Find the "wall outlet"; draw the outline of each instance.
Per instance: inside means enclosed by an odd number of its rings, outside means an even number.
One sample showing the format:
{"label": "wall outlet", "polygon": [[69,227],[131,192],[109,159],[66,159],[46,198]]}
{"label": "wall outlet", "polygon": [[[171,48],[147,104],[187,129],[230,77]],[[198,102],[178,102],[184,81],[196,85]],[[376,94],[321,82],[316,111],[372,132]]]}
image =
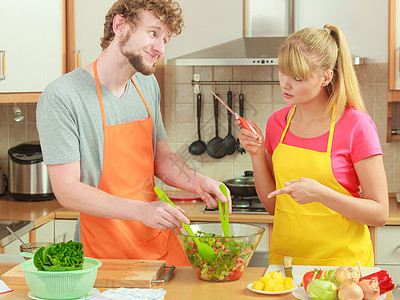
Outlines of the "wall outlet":
{"label": "wall outlet", "polygon": [[194,81],[200,81],[200,74],[194,74]]}
{"label": "wall outlet", "polygon": [[195,84],[194,87],[194,94],[196,94],[200,93],[200,89],[199,84]]}

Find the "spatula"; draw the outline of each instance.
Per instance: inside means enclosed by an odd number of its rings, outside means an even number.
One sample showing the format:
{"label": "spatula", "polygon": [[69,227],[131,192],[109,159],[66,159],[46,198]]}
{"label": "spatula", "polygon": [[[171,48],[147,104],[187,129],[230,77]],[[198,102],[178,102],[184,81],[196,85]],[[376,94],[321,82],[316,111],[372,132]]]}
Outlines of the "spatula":
{"label": "spatula", "polygon": [[[223,210],[221,201],[218,201],[219,208],[219,212],[221,223],[222,229],[225,237],[228,237],[229,235],[229,213],[228,202],[225,202],[224,211]],[[226,186],[223,184],[222,183],[219,187],[222,192],[227,199],[227,193]]]}
{"label": "spatula", "polygon": [[[210,245],[207,244],[200,241],[199,239],[193,232],[189,225],[185,224],[181,222],[183,226],[190,235],[194,237],[194,242],[197,244],[197,248],[200,255],[204,260],[208,262],[212,262],[216,260],[217,255]],[[154,190],[158,196],[161,200],[168,203],[175,208],[177,207],[174,204],[162,190],[157,187],[154,187]]]}

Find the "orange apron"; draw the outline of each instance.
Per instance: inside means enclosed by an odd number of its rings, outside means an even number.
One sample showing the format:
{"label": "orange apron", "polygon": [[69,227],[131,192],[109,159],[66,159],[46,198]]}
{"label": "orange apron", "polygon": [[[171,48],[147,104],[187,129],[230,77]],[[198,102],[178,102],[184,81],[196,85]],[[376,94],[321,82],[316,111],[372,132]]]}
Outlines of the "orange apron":
{"label": "orange apron", "polygon": [[[146,102],[135,82],[131,79],[147,110],[149,117],[144,120],[138,120],[126,123],[107,126],[101,90],[97,72],[97,59],[93,66],[98,98],[101,110],[104,134],[104,152],[102,173],[98,188],[103,191],[116,196],[147,202],[156,201],[157,197],[154,191],[154,161],[152,139],[153,126],[151,114]],[[141,222],[101,218],[81,213],[81,241],[84,247],[85,256],[96,258],[114,258],[160,260],[166,260],[167,264],[178,265],[190,265],[178,239],[171,229],[165,231],[148,227]]]}
{"label": "orange apron", "polygon": [[[356,266],[359,259],[362,266],[374,266],[373,249],[369,231],[367,226],[353,221],[317,202],[300,205],[287,194],[277,195],[272,237],[271,242],[269,264],[283,264],[283,257],[287,255],[293,257],[293,264],[297,265],[336,266]],[[334,177],[331,164],[331,150],[335,123],[331,124],[328,143],[326,153],[283,144],[283,141],[296,108],[295,106],[281,137],[280,142],[272,155],[272,159],[277,189],[284,187],[286,182],[302,177],[314,179],[320,183],[338,192],[348,195],[351,195],[345,188],[340,185]]]}

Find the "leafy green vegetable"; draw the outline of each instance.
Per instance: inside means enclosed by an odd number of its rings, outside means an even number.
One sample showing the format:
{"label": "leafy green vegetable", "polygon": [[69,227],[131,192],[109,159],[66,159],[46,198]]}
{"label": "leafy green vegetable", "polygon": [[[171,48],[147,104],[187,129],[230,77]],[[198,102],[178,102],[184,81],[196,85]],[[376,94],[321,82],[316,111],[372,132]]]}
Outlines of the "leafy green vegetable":
{"label": "leafy green vegetable", "polygon": [[233,237],[229,238],[224,238],[223,236],[212,233],[206,233],[201,231],[197,231],[200,241],[209,244],[217,254],[215,262],[211,263],[206,263],[197,250],[197,246],[191,237],[182,241],[185,249],[186,254],[192,265],[198,277],[204,280],[219,281],[229,281],[239,279],[242,275],[244,270],[252,255],[255,244],[246,241],[240,242]]}
{"label": "leafy green vegetable", "polygon": [[36,251],[33,260],[35,267],[40,271],[62,271],[81,270],[83,267],[84,257],[83,244],[79,242],[75,242],[71,240],[66,243],[63,242],[42,247]]}
{"label": "leafy green vegetable", "polygon": [[307,293],[309,298],[313,300],[337,300],[337,290],[338,286],[336,281],[333,275],[336,270],[330,270],[328,271],[324,271],[320,279],[315,279],[316,274],[314,274],[313,280],[308,284],[307,289]]}

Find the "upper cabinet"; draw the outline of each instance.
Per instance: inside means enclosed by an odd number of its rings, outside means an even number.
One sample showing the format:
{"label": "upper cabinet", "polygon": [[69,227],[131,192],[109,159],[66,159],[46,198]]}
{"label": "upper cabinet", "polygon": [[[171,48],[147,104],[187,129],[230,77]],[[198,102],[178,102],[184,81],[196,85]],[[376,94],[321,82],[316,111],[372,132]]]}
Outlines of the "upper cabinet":
{"label": "upper cabinet", "polygon": [[65,6],[66,0],[1,0],[0,21],[0,103],[11,102],[35,102],[48,83],[65,73],[65,38],[63,33],[65,29]]}
{"label": "upper cabinet", "polygon": [[388,113],[387,136],[387,141],[396,140],[400,140],[400,31],[399,27],[400,23],[400,0],[389,0],[389,43],[388,47],[389,51],[388,62],[389,76],[388,88],[389,86],[388,97]]}
{"label": "upper cabinet", "polygon": [[[100,40],[103,35],[103,29],[106,15],[109,9],[116,0],[104,0],[100,1],[96,0],[75,0],[74,11],[75,11],[74,16],[75,48],[74,58],[70,62],[76,66],[74,67],[83,67],[93,62],[101,53]],[[69,67],[73,70],[73,65]]]}

